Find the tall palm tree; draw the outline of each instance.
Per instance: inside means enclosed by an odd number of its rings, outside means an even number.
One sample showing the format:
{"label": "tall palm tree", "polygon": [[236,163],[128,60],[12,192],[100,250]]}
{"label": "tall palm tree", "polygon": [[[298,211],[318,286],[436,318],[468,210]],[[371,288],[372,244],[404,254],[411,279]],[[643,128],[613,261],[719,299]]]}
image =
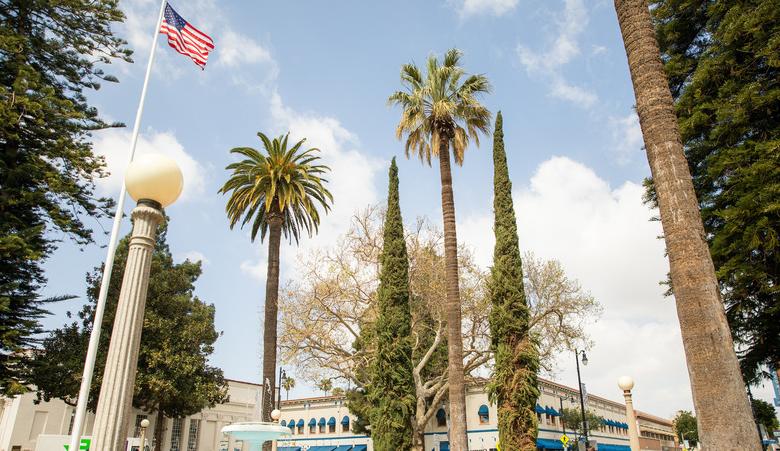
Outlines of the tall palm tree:
{"label": "tall palm tree", "polygon": [[270,414],[273,407],[273,394],[276,387],[275,372],[277,349],[277,324],[280,244],[282,234],[288,239],[297,243],[304,230],[310,237],[316,232],[320,221],[320,208],[327,212],[332,202],[332,196],[325,186],[326,180],[322,177],[330,168],[320,164],[316,148],[302,149],[305,140],[299,141],[288,149],[288,134],[271,140],[263,133],[259,133],[265,153],[249,147],[233,148],[231,153],[243,156],[243,160],[230,164],[225,168],[233,173],[220,190],[222,194],[231,193],[225,208],[232,229],[238,223],[241,228],[251,223],[251,238],[254,242],[259,230],[261,242],[268,236],[268,263],[265,296],[263,370],[262,379],[267,395],[263,397],[262,414],[263,421],[270,421]]}
{"label": "tall palm tree", "polygon": [[393,93],[387,103],[401,106],[403,110],[396,132],[399,140],[406,136],[405,149],[407,158],[414,155],[430,165],[433,157],[438,157],[440,170],[446,271],[446,315],[448,327],[448,368],[450,415],[451,419],[450,444],[455,451],[467,450],[462,338],[461,331],[461,306],[459,289],[456,224],[450,158],[451,149],[456,164],[462,165],[466,149],[471,139],[479,146],[479,133],[489,133],[491,114],[478,100],[479,95],[490,92],[489,80],[483,75],[467,75],[459,63],[462,53],[456,49],[451,49],[445,55],[442,63],[433,55],[428,58],[426,75],[414,64],[402,65],[401,80],[404,90]]}
{"label": "tall palm tree", "polygon": [[615,6],[626,50],[635,93],[637,108],[658,201],[670,265],[671,280],[680,324],[697,418],[700,442],[703,450],[761,450],[755,426],[752,422],[751,410],[719,291],[713,264],[706,241],[702,221],[687,162],[684,153],[673,102],[646,0],[615,0]]}

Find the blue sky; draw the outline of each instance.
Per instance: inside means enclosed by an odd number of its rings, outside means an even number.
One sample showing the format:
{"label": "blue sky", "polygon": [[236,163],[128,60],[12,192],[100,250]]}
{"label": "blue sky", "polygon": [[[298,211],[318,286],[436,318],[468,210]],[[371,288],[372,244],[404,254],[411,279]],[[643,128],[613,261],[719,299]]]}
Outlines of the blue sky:
{"label": "blue sky", "polygon": [[[606,313],[590,328],[594,345],[584,377],[590,392],[618,400],[617,377],[629,373],[637,379],[637,408],[664,416],[692,405],[673,299],[664,298],[659,284],[668,270],[658,223],[648,221],[653,214],[641,202],[641,180],[650,173],[643,152],[625,55],[611,0],[447,0],[375,2],[356,1],[294,1],[178,0],[171,4],[184,18],[214,38],[216,47],[204,72],[170,48],[160,36],[138,152],[159,151],[178,159],[186,178],[183,197],[166,212],[171,216],[169,242],[176,259],[203,259],[204,272],[197,285],[197,295],[217,306],[217,328],[223,332],[212,360],[229,378],[258,381],[266,246],[250,242],[247,231],[230,231],[224,213],[224,198],[216,193],[226,177],[225,166],[232,160],[227,151],[234,146],[260,146],[255,132],[277,135],[290,131],[294,137],[307,137],[331,167],[335,205],[317,237],[302,244],[303,250],[331,244],[346,228],[353,211],[384,200],[387,164],[399,155],[402,211],[407,220],[424,215],[440,222],[439,171],[403,157],[403,148],[393,135],[400,111],[386,105],[387,96],[399,87],[399,68],[405,62],[423,63],[427,55],[460,47],[466,71],[487,74],[494,89],[483,101],[493,111],[502,111],[522,247],[546,258],[555,258],[603,304]],[[135,63],[110,66],[122,82],[107,85],[89,97],[105,117],[126,123],[128,128],[95,133],[95,150],[106,156],[113,177],[99,182],[98,192],[116,198],[159,2],[155,0],[125,0],[119,3],[129,18],[115,30],[135,49]],[[459,238],[474,249],[481,264],[489,266],[492,249],[491,207],[492,171],[490,138],[479,148],[469,148],[464,166],[454,171]],[[46,294],[85,294],[84,275],[103,260],[108,237],[98,235],[98,243],[81,250],[65,243],[48,262]],[[44,325],[57,328],[82,299],[58,306]],[[561,356],[557,381],[577,385],[571,356]],[[296,248],[283,248],[282,280],[294,277]],[[300,381],[293,395],[309,395],[313,390]],[[110,229],[110,221],[92,222],[97,231]],[[769,400],[766,387],[760,393]]]}

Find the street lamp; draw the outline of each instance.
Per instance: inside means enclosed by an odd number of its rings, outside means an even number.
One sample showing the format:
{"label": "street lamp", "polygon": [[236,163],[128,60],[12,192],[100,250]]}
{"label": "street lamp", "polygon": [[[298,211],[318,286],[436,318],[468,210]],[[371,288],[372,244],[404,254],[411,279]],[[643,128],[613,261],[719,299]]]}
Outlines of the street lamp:
{"label": "street lamp", "polygon": [[575,347],[575,355],[577,374],[579,387],[579,391],[581,410],[581,415],[584,439],[585,439],[585,448],[588,450],[589,446],[588,425],[586,420],[584,396],[583,383],[582,385],[579,362],[581,358],[583,366],[587,366],[588,361],[587,356],[584,350],[578,351]]}
{"label": "street lamp", "polygon": [[132,412],[132,398],[137,366],[152,256],[154,249],[157,227],[164,219],[163,208],[175,202],[183,189],[183,177],[176,162],[160,154],[148,154],[137,157],[128,167],[125,182],[128,193],[137,203],[131,214],[133,225],[125,268],[95,418],[93,448],[99,450],[119,450],[125,448],[128,420]]}
{"label": "street lamp", "polygon": [[150,424],[150,421],[147,419],[143,419],[140,423],[140,450],[142,451],[146,451],[145,443],[145,439],[146,431]]}
{"label": "street lamp", "polygon": [[623,391],[625,401],[629,430],[629,435],[631,451],[640,451],[639,435],[638,433],[636,416],[634,411],[631,391],[634,386],[634,380],[628,376],[621,376],[618,381],[618,385]]}

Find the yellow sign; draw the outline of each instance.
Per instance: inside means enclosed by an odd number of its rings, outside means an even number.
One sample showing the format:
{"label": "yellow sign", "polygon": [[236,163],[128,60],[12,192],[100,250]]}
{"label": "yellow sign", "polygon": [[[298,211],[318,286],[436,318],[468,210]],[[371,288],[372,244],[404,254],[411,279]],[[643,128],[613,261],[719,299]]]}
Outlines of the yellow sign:
{"label": "yellow sign", "polygon": [[497,441],[496,446],[497,451],[501,451],[500,443],[498,442]]}
{"label": "yellow sign", "polygon": [[560,440],[564,447],[568,447],[567,446],[570,440],[565,434],[560,437]]}

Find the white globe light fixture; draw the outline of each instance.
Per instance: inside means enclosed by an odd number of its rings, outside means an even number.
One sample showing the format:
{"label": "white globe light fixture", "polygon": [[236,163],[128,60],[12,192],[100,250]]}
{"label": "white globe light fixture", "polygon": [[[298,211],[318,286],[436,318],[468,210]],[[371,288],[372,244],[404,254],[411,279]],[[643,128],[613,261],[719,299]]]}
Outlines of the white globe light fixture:
{"label": "white globe light fixture", "polygon": [[127,170],[125,181],[127,192],[135,201],[150,200],[157,202],[163,207],[167,207],[177,200],[183,190],[183,175],[175,160],[162,154],[145,154],[137,157],[131,162]]}
{"label": "white globe light fixture", "polygon": [[281,416],[281,414],[280,410],[276,409],[274,409],[271,413],[270,415],[273,421],[278,421]]}
{"label": "white globe light fixture", "polygon": [[629,376],[623,376],[619,378],[618,383],[619,387],[624,391],[629,391],[633,389],[634,385],[635,384],[633,379]]}

